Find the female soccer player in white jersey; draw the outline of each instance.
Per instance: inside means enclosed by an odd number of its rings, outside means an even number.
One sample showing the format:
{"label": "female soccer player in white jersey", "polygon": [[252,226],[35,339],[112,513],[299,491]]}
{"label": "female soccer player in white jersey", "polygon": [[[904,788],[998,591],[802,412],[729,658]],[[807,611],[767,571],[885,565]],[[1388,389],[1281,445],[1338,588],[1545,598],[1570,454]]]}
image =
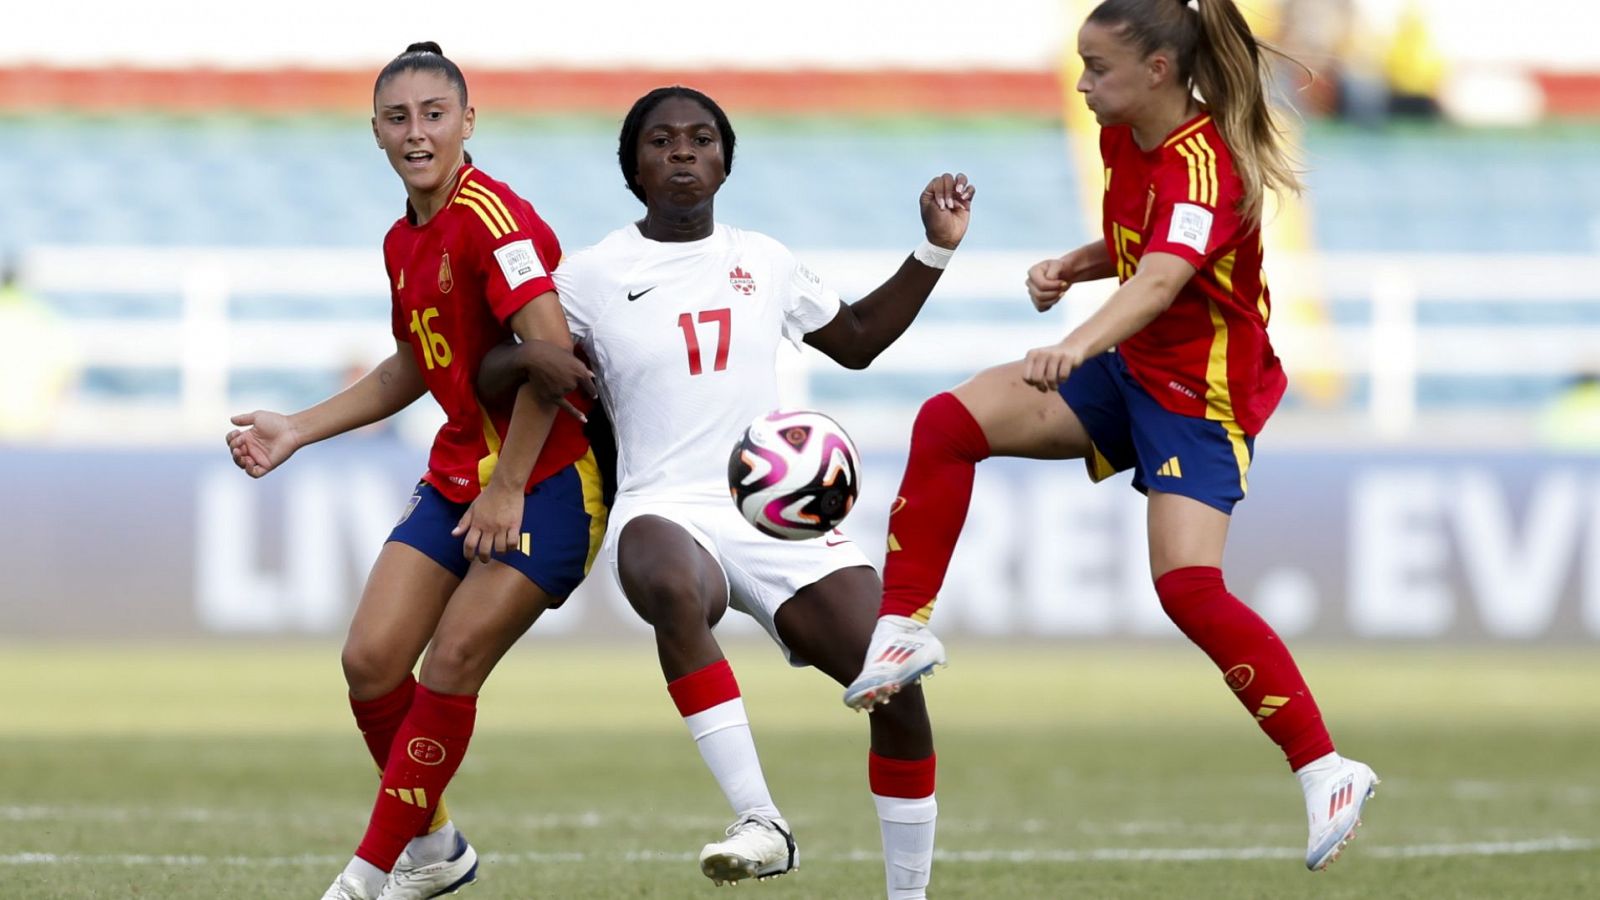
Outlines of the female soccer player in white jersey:
{"label": "female soccer player in white jersey", "polygon": [[[735,136],[722,109],[699,91],[667,86],[637,100],[622,124],[618,154],[625,183],[646,206],[645,216],[567,258],[554,275],[573,335],[592,360],[618,442],[618,489],[603,553],[631,604],[653,627],[667,689],[737,817],[724,839],[703,848],[701,870],[717,883],[785,874],[798,864],[795,842],[766,785],[735,679],[711,631],[729,605],[758,619],[796,664],[811,664],[844,685],[856,675],[866,651],[881,590],[879,578],[859,549],[840,535],[792,543],[763,535],[745,522],[727,496],[727,453],[746,424],[779,404],[775,359],[781,339],[807,343],[849,368],[864,368],[910,326],[966,231],[974,190],[963,175],[935,177],[919,195],[926,240],[884,284],[854,304],[846,304],[775,239],[714,222],[714,197],[732,168]],[[914,689],[872,715],[868,777],[881,822],[890,899],[924,898],[930,874],[936,810],[932,734],[921,694]],[[518,377],[549,378],[538,346],[500,349],[485,364],[481,390],[503,392]]]}

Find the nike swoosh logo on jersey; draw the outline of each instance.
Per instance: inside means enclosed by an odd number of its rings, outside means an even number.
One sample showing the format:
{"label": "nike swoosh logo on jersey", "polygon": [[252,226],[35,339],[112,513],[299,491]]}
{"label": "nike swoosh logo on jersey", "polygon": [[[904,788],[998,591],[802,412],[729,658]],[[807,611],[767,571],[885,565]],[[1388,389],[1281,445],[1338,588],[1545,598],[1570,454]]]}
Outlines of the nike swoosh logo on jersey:
{"label": "nike swoosh logo on jersey", "polygon": [[658,286],[652,286],[636,293],[630,291],[627,294],[627,299],[631,302],[636,300],[653,290]]}

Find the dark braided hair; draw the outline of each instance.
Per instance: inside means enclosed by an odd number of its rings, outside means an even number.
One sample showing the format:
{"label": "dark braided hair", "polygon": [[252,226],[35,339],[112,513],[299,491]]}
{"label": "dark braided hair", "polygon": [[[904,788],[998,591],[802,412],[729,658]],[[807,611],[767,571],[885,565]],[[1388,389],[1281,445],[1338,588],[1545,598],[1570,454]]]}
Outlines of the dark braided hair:
{"label": "dark braided hair", "polygon": [[710,113],[719,133],[723,149],[725,175],[731,174],[736,139],[734,131],[725,113],[715,101],[700,91],[680,85],[656,88],[638,99],[624,118],[619,138],[618,157],[626,185],[636,198],[645,203],[645,195],[637,180],[638,158],[637,144],[645,117],[664,101],[674,97],[688,99],[699,104]]}

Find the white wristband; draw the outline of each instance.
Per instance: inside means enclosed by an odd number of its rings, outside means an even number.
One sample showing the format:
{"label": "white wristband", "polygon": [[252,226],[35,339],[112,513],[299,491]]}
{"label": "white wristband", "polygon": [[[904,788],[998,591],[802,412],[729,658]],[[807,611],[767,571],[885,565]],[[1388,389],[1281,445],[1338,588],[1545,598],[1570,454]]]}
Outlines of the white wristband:
{"label": "white wristband", "polygon": [[925,239],[911,254],[919,262],[933,269],[942,270],[946,268],[955,251],[937,246]]}

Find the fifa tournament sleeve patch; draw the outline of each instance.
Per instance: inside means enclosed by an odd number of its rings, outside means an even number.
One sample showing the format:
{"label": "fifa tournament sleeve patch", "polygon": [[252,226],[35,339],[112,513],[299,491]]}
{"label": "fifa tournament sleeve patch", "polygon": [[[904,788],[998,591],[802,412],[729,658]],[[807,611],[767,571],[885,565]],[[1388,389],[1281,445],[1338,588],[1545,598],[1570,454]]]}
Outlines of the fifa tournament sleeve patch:
{"label": "fifa tournament sleeve patch", "polygon": [[1188,246],[1203,255],[1207,252],[1208,243],[1214,220],[1214,213],[1196,204],[1180,203],[1174,206],[1167,238],[1167,242]]}
{"label": "fifa tournament sleeve patch", "polygon": [[823,283],[820,277],[802,263],[798,261],[796,263],[796,273],[802,284],[808,284],[813,291],[820,291],[824,289]]}
{"label": "fifa tournament sleeve patch", "polygon": [[506,279],[509,288],[513,289],[533,279],[547,274],[535,251],[532,241],[528,239],[522,239],[504,245],[495,249],[493,253]]}

